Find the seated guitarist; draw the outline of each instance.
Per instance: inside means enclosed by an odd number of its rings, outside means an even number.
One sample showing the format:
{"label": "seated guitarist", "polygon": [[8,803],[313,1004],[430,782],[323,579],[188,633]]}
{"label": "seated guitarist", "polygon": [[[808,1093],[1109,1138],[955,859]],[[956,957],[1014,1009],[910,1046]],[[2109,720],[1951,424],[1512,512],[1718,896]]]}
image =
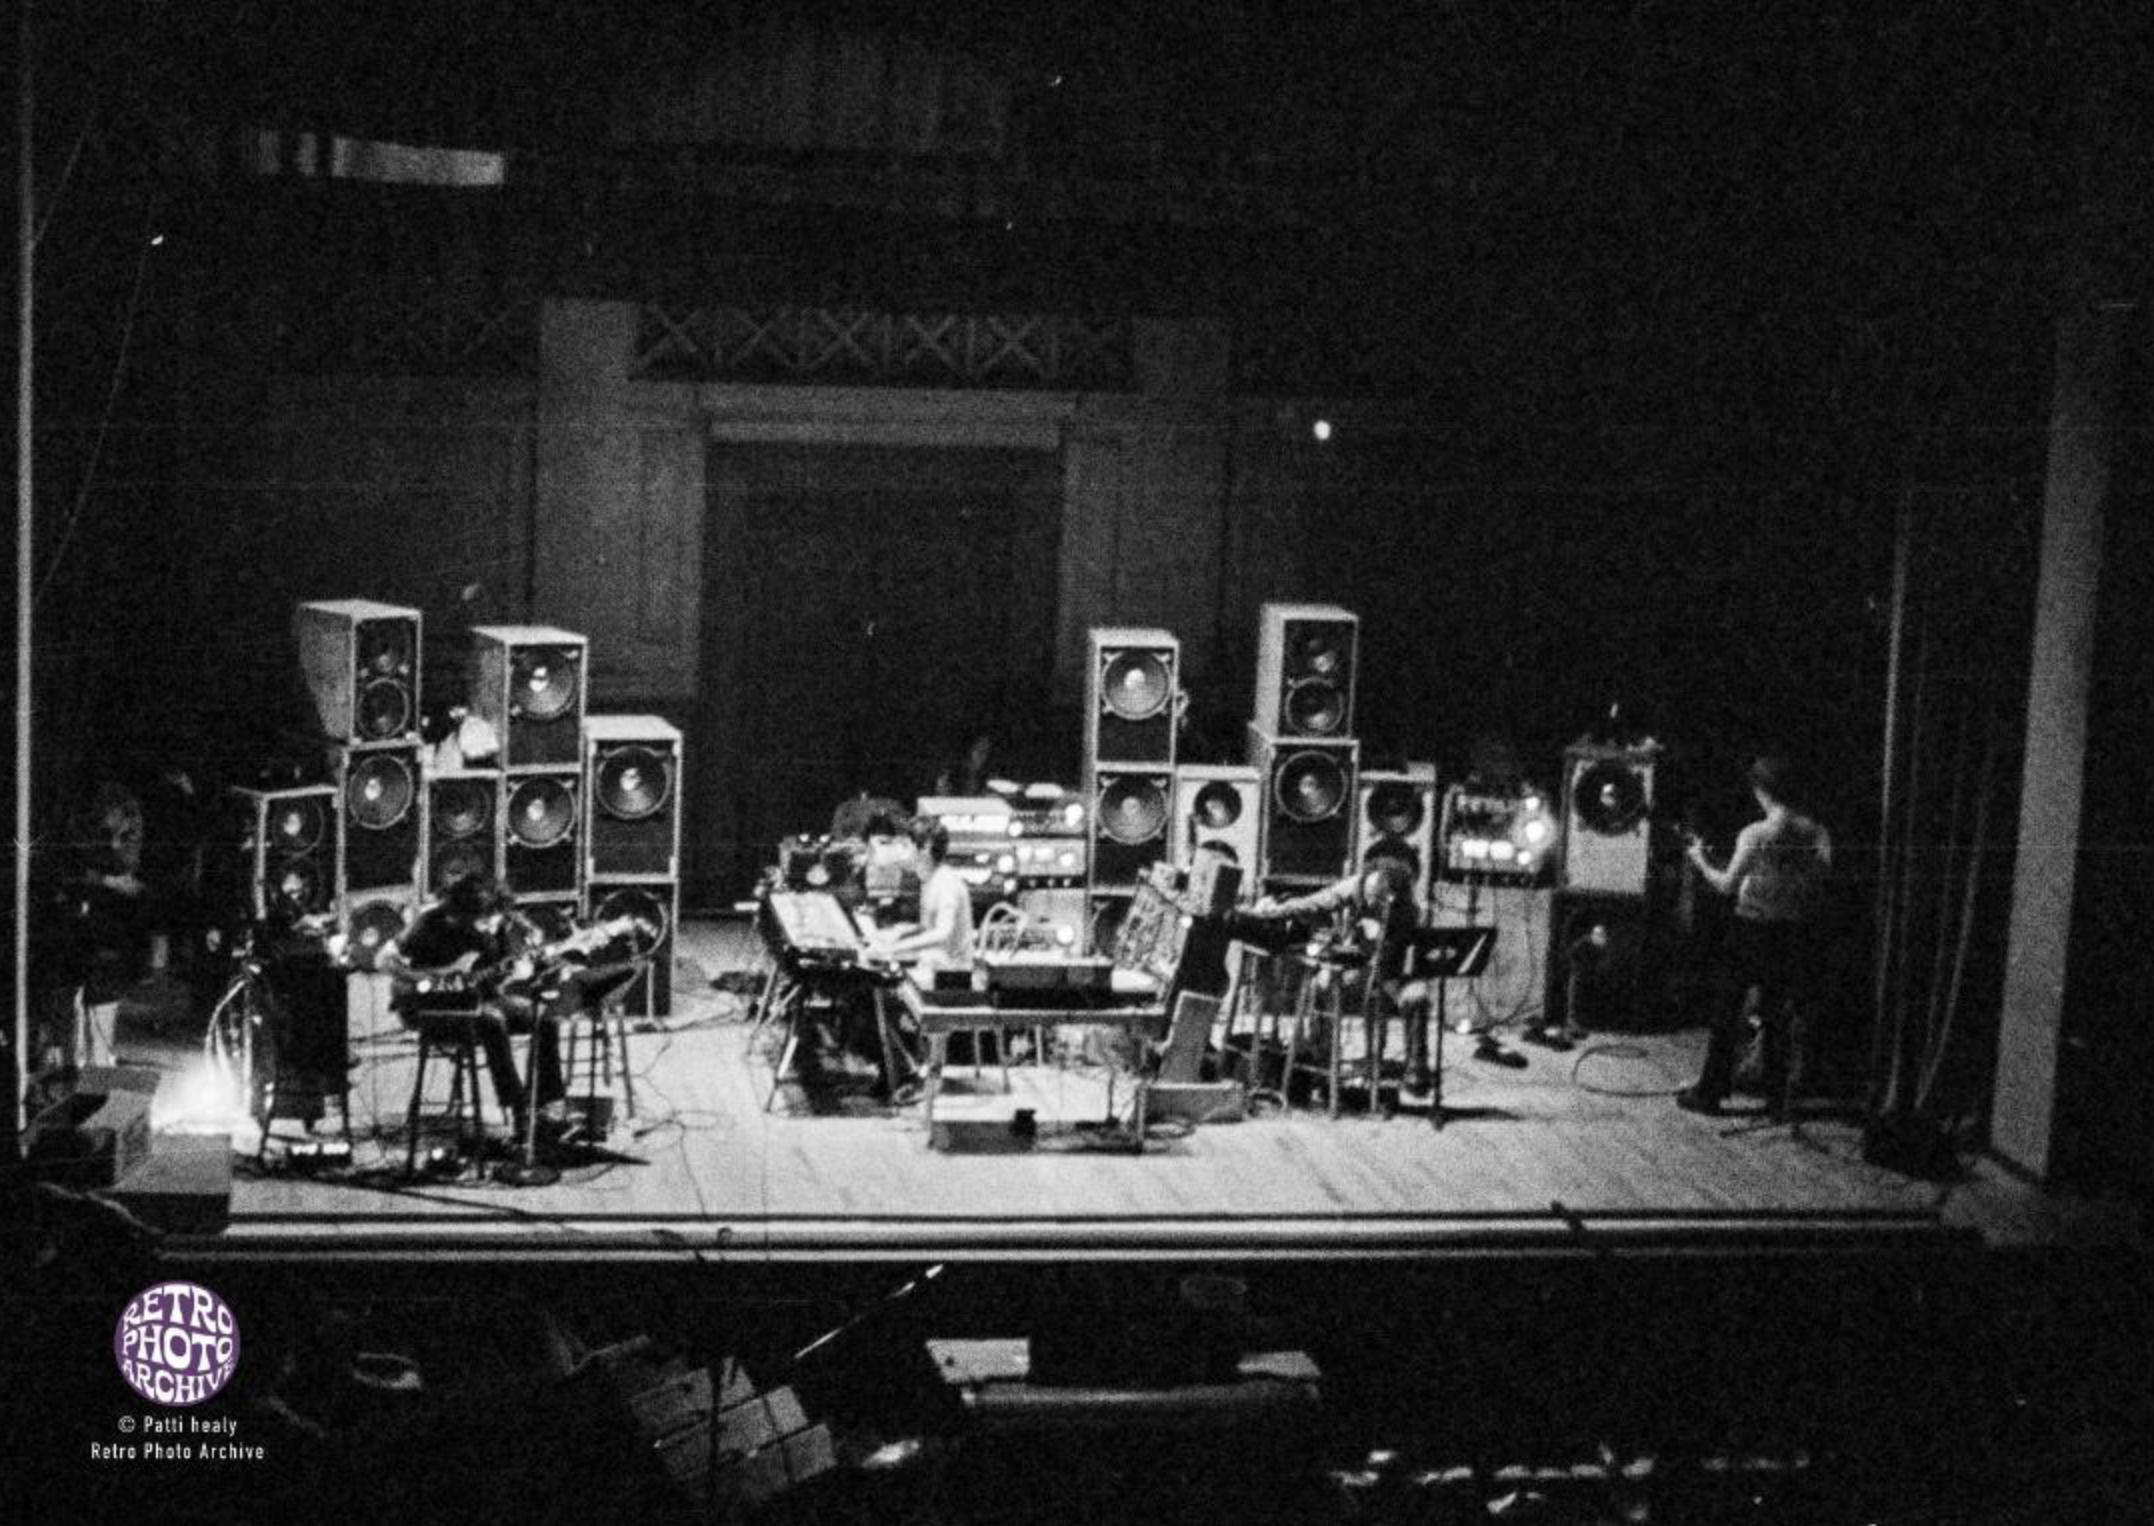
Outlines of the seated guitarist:
{"label": "seated guitarist", "polygon": [[535,974],[529,952],[539,941],[534,928],[515,912],[512,898],[488,876],[473,873],[452,882],[441,896],[377,952],[376,967],[394,977],[393,1009],[413,1029],[442,1019],[464,1019],[487,1060],[499,1100],[515,1116],[518,1134],[523,1131],[525,1098],[510,1042],[510,1032],[532,1032],[538,1105],[542,1108],[565,1097],[556,1024],[537,1020],[531,997],[514,989]]}

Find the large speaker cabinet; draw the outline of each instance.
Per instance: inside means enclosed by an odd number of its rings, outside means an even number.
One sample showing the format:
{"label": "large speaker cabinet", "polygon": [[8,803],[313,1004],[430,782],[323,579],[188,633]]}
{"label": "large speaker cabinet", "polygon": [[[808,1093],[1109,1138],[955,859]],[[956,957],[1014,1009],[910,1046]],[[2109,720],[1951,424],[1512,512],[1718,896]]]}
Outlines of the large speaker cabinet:
{"label": "large speaker cabinet", "polygon": [[1359,618],[1343,608],[1321,604],[1266,603],[1260,613],[1254,724],[1274,737],[1343,739],[1353,734]]}
{"label": "large speaker cabinet", "polygon": [[592,715],[585,720],[584,904],[588,916],[604,919],[630,917],[646,930],[600,954],[600,960],[648,952],[649,964],[624,996],[630,1011],[663,1014],[671,1012],[673,954],[677,916],[681,820],[681,732],[665,720],[653,715]]}
{"label": "large speaker cabinet", "polygon": [[318,916],[331,912],[337,903],[338,791],[334,785],[312,785],[280,789],[233,788],[227,795],[228,825],[220,834],[208,867],[213,901],[221,912],[241,913],[252,918]]}
{"label": "large speaker cabinet", "polygon": [[1353,862],[1365,871],[1375,859],[1387,858],[1402,863],[1411,874],[1417,901],[1426,906],[1435,857],[1436,825],[1439,808],[1436,767],[1431,763],[1409,763],[1400,771],[1363,771],[1358,779]]}
{"label": "large speaker cabinet", "polygon": [[577,900],[580,891],[585,823],[581,769],[571,767],[542,772],[529,771],[505,777],[501,832],[503,879],[507,889],[519,900]]}
{"label": "large speaker cabinet", "polygon": [[1654,798],[1655,750],[1578,744],[1566,751],[1562,797],[1563,851],[1559,888],[1588,894],[1642,896],[1647,892],[1650,867],[1650,827]]}
{"label": "large speaker cabinet", "polygon": [[1174,774],[1172,861],[1177,867],[1187,867],[1199,847],[1210,849],[1241,868],[1246,879],[1253,880],[1260,853],[1262,802],[1261,783],[1256,769],[1246,765],[1182,765]]}
{"label": "large speaker cabinet", "polygon": [[1250,763],[1257,769],[1262,787],[1262,800],[1259,878],[1264,885],[1289,887],[1327,882],[1348,873],[1354,849],[1358,742],[1274,737],[1252,722],[1247,734]]}
{"label": "large speaker cabinet", "polygon": [[1085,706],[1085,757],[1088,763],[1172,768],[1175,758],[1180,646],[1178,639],[1164,629],[1095,627],[1088,633],[1088,661]]}
{"label": "large speaker cabinet", "polygon": [[371,966],[375,950],[402,930],[416,907],[422,869],[425,806],[418,746],[412,743],[371,746],[332,746],[329,751],[330,770],[340,801],[337,903],[339,928],[349,941],[350,957],[362,968]]}
{"label": "large speaker cabinet", "polygon": [[1169,632],[1152,628],[1094,627],[1088,634],[1083,772],[1088,840],[1089,889],[1096,894],[1132,894],[1147,868],[1169,857],[1179,682],[1180,641]]}
{"label": "large speaker cabinet", "polygon": [[621,995],[628,1013],[656,1016],[670,1015],[673,1005],[672,976],[679,909],[678,882],[651,880],[591,880],[583,888],[583,910],[587,921],[627,920],[636,924],[635,931],[619,934],[610,944],[593,952],[589,961],[595,967],[640,956],[648,961]]}
{"label": "large speaker cabinet", "polygon": [[502,872],[501,853],[504,775],[492,770],[453,770],[425,776],[424,841],[421,891],[425,898],[438,897],[452,882],[475,874],[498,880]]}
{"label": "large speaker cabinet", "polygon": [[584,761],[587,798],[586,875],[591,878],[678,878],[681,833],[681,732],[662,718],[648,715],[596,715],[587,717],[584,727]]}
{"label": "large speaker cabinet", "polygon": [[491,724],[501,741],[501,766],[508,772],[582,767],[582,725],[586,708],[587,642],[584,636],[545,626],[482,626],[471,629],[469,702],[473,713]]}
{"label": "large speaker cabinet", "polygon": [[421,613],[417,609],[358,599],[305,602],[294,608],[293,637],[322,735],[334,743],[377,743],[416,739],[420,728]]}

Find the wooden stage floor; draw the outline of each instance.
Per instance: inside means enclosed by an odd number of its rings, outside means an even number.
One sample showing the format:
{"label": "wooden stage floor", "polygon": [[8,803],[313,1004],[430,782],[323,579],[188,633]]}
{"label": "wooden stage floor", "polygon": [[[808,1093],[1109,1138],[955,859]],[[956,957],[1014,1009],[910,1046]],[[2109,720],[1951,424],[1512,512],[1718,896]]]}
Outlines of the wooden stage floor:
{"label": "wooden stage floor", "polygon": [[[920,1108],[884,1110],[864,1100],[818,1113],[794,1087],[768,1112],[769,1038],[753,1034],[745,998],[713,988],[712,976],[741,974],[756,958],[737,922],[683,927],[673,1017],[630,1039],[638,1108],[607,1140],[614,1160],[573,1167],[549,1187],[400,1179],[412,1045],[393,1025],[355,1036],[355,1169],[339,1178],[238,1174],[226,1230],[172,1249],[198,1259],[627,1259],[1312,1258],[1816,1247],[1953,1233],[1992,1247],[2111,1237],[2113,1224],[1974,1160],[1966,1181],[1938,1187],[1864,1163],[1854,1122],[1820,1115],[1792,1127],[1678,1111],[1669,1094],[1694,1074],[1703,1034],[1605,1035],[1566,1055],[1510,1043],[1528,1062],[1517,1070],[1474,1059],[1470,1040],[1446,1046],[1445,1128],[1410,1110],[1389,1119],[1298,1110],[1151,1134],[1142,1153],[1055,1147],[1001,1154],[930,1150]],[[1094,1067],[1016,1066],[1007,1093],[997,1072],[955,1071],[937,1117],[1002,1117],[1029,1106],[1043,1126],[1105,1116],[1104,1072]]]}

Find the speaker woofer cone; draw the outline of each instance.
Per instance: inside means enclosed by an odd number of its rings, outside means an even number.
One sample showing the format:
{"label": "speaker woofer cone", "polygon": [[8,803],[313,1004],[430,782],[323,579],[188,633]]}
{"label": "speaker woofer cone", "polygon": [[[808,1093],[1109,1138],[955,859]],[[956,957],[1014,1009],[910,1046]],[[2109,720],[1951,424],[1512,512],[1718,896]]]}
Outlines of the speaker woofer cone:
{"label": "speaker woofer cone", "polygon": [[1098,805],[1100,831],[1112,841],[1123,846],[1136,846],[1157,840],[1163,835],[1170,809],[1164,792],[1157,782],[1149,779],[1120,778],[1109,781],[1101,790]]}
{"label": "speaker woofer cone", "polygon": [[1345,720],[1345,699],[1336,685],[1326,678],[1306,678],[1289,685],[1285,703],[1285,711],[1289,724],[1299,733],[1309,735],[1330,735],[1340,730]]}
{"label": "speaker woofer cone", "polygon": [[671,929],[671,912],[665,898],[651,890],[636,886],[623,886],[610,891],[597,904],[593,912],[594,920],[601,922],[628,919],[636,924],[634,930],[615,942],[625,944],[633,957],[641,957],[655,951]]}
{"label": "speaker woofer cone", "polygon": [[1385,835],[1369,843],[1363,853],[1361,863],[1364,871],[1381,862],[1393,862],[1403,865],[1411,877],[1418,882],[1422,871],[1421,856],[1408,839],[1393,835]]}
{"label": "speaker woofer cone", "polygon": [[447,886],[461,879],[482,875],[490,875],[493,867],[484,842],[475,838],[442,845],[434,851],[431,859],[433,884],[438,888]]}
{"label": "speaker woofer cone", "polygon": [[653,748],[633,745],[615,748],[603,753],[594,784],[598,806],[610,817],[628,821],[644,820],[661,812],[671,797],[672,773],[668,756]]}
{"label": "speaker woofer cone", "polygon": [[372,969],[379,949],[403,930],[406,920],[403,908],[391,901],[375,901],[360,906],[352,913],[348,935],[349,958],[357,968]]}
{"label": "speaker woofer cone", "polygon": [[358,641],[357,665],[362,673],[385,677],[410,673],[413,633],[407,621],[398,620],[366,623],[361,626]]}
{"label": "speaker woofer cone", "polygon": [[1100,701],[1107,712],[1124,721],[1143,721],[1160,714],[1171,701],[1172,691],[1168,666],[1162,653],[1150,650],[1126,650],[1103,654]]}
{"label": "speaker woofer cone", "polygon": [[1204,785],[1197,793],[1193,802],[1194,819],[1198,828],[1220,830],[1234,826],[1243,816],[1244,804],[1241,791],[1228,782],[1216,780]]}
{"label": "speaker woofer cone", "polygon": [[515,713],[532,720],[543,721],[557,718],[573,709],[578,695],[577,655],[572,648],[526,648],[515,651],[511,665],[512,707]]}
{"label": "speaker woofer cone", "polygon": [[1590,764],[1575,776],[1572,793],[1572,810],[1583,827],[1597,835],[1618,836],[1630,833],[1645,819],[1649,806],[1645,777],[1638,767],[1615,759],[1605,759]]}
{"label": "speaker woofer cone", "polygon": [[508,830],[512,839],[523,847],[537,849],[553,847],[566,840],[573,831],[576,815],[576,803],[573,790],[561,780],[544,777],[531,777],[519,782],[510,797],[508,812]]}
{"label": "speaker woofer cone", "polygon": [[300,853],[312,851],[325,840],[328,828],[328,814],[320,798],[306,798],[279,801],[269,813],[264,827],[271,847],[281,853]]}
{"label": "speaker woofer cone", "polygon": [[472,780],[436,781],[431,798],[431,827],[436,836],[456,840],[473,837],[485,829],[491,817],[492,793],[488,786]]}
{"label": "speaker woofer cone", "polygon": [[309,859],[295,858],[276,863],[265,881],[266,900],[271,913],[292,916],[310,916],[325,910],[328,904],[328,884],[320,866]]}
{"label": "speaker woofer cone", "polygon": [[1392,782],[1372,786],[1366,799],[1365,816],[1367,824],[1386,837],[1409,837],[1420,828],[1426,816],[1420,793],[1409,785]]}
{"label": "speaker woofer cone", "polygon": [[417,792],[411,768],[404,758],[390,753],[373,753],[362,756],[350,764],[343,797],[351,826],[368,831],[385,830],[398,824],[409,814]]}
{"label": "speaker woofer cone", "polygon": [[1274,777],[1273,794],[1279,809],[1294,821],[1310,823],[1326,820],[1337,815],[1345,803],[1347,792],[1347,777],[1338,760],[1326,752],[1305,751],[1290,755],[1279,767]]}
{"label": "speaker woofer cone", "polygon": [[359,710],[359,727],[365,736],[376,740],[404,735],[413,713],[410,694],[407,684],[396,678],[375,678],[366,683],[361,692]]}

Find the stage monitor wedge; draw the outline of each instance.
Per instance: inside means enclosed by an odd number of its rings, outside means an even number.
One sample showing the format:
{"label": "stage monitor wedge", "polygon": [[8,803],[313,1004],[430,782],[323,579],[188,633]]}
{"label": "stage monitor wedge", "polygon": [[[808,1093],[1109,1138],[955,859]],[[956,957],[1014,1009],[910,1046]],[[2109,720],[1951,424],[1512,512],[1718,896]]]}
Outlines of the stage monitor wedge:
{"label": "stage monitor wedge", "polygon": [[1095,627],[1089,630],[1085,701],[1085,759],[1088,765],[1118,764],[1152,768],[1171,768],[1175,759],[1180,687],[1180,642],[1170,632],[1149,628]]}
{"label": "stage monitor wedge", "polygon": [[420,732],[421,613],[418,609],[358,599],[301,602],[292,615],[294,641],[322,735],[333,743],[362,744],[415,740]]}
{"label": "stage monitor wedge", "polygon": [[1354,734],[1354,703],[1357,678],[1359,617],[1340,607],[1321,604],[1265,603],[1260,612],[1254,724],[1275,737],[1343,739]]}
{"label": "stage monitor wedge", "polygon": [[584,723],[584,763],[587,806],[585,878],[677,880],[679,872],[681,821],[681,731],[655,715],[590,715]]}
{"label": "stage monitor wedge", "polygon": [[1252,723],[1248,729],[1249,758],[1262,780],[1263,800],[1259,879],[1264,887],[1322,884],[1347,874],[1354,848],[1359,744],[1355,741],[1273,737]]}
{"label": "stage monitor wedge", "polygon": [[1388,858],[1404,865],[1412,878],[1416,899],[1425,906],[1434,862],[1439,801],[1434,763],[1409,763],[1401,770],[1369,770],[1359,774],[1353,861],[1364,871],[1375,861]]}
{"label": "stage monitor wedge", "polygon": [[546,626],[482,626],[471,628],[469,703],[473,714],[490,724],[500,741],[500,762],[507,772],[581,767],[587,680],[587,641],[584,636]]}
{"label": "stage monitor wedge", "polygon": [[1601,895],[1646,895],[1650,868],[1650,837],[1657,749],[1577,744],[1565,754],[1562,809],[1563,855],[1558,888]]}

